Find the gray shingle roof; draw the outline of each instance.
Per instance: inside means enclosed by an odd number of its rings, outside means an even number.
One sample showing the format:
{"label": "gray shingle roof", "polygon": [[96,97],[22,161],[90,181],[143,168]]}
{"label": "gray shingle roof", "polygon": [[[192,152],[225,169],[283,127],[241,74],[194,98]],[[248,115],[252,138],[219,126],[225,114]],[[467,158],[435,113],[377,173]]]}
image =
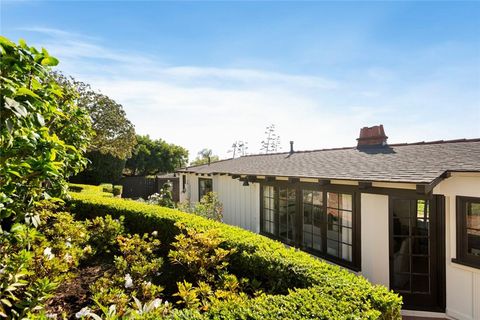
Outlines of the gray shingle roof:
{"label": "gray shingle roof", "polygon": [[317,178],[326,179],[342,179],[364,181],[379,181],[425,183],[430,183],[447,171],[480,172],[480,139],[441,141],[406,144],[389,145],[382,147],[373,147],[361,149],[353,148],[330,149],[307,151],[297,151],[293,154],[285,153],[254,155],[214,162],[209,165],[192,166],[178,171],[205,174],[223,173],[235,175],[256,175]]}

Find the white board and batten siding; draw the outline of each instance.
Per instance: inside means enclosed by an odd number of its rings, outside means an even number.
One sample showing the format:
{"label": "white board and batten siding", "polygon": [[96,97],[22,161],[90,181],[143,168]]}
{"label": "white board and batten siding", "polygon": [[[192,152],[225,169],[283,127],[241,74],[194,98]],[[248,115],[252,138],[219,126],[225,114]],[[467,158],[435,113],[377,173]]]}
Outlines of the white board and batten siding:
{"label": "white board and batten siding", "polygon": [[207,178],[212,179],[213,187],[213,191],[217,193],[220,201],[223,205],[223,222],[232,225],[238,226],[242,228],[256,233],[260,233],[260,185],[257,183],[250,183],[249,186],[243,186],[243,182],[226,175],[204,176],[198,176],[194,174],[186,174],[187,181],[185,193],[181,192],[180,201],[187,201],[193,204],[199,201],[198,196],[198,182],[199,178]]}

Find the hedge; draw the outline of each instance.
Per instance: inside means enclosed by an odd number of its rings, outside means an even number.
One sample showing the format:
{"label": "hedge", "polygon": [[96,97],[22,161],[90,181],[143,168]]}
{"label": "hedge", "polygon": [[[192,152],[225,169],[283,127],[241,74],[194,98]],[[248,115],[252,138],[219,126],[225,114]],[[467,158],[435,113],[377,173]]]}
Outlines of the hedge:
{"label": "hedge", "polygon": [[72,210],[79,218],[91,218],[95,216],[109,214],[115,217],[124,216],[127,228],[132,232],[140,233],[158,231],[162,243],[171,243],[178,230],[174,224],[179,221],[187,226],[201,230],[212,228],[218,229],[221,237],[225,240],[224,245],[229,248],[237,248],[230,265],[235,272],[260,279],[268,286],[276,288],[286,294],[264,295],[246,300],[242,303],[222,302],[204,313],[188,310],[175,311],[174,317],[178,319],[401,319],[400,313],[402,301],[398,295],[381,286],[373,285],[364,278],[293,248],[287,248],[281,243],[243,229],[175,210],[125,199],[106,197],[99,188],[96,194],[93,186],[84,186],[79,193],[72,192],[70,202]]}

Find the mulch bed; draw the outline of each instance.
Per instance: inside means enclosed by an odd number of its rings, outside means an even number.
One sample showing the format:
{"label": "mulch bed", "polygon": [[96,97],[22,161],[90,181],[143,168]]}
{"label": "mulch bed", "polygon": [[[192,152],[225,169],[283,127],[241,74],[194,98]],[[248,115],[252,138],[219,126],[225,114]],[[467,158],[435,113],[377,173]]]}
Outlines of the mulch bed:
{"label": "mulch bed", "polygon": [[75,313],[79,311],[84,307],[91,304],[91,293],[88,287],[92,284],[108,270],[112,267],[111,264],[103,263],[99,264],[95,264],[80,266],[72,278],[68,279],[59,285],[55,293],[55,296],[48,301],[45,308],[46,312],[52,314],[57,314],[60,320],[62,314],[66,314],[69,319],[75,319]]}

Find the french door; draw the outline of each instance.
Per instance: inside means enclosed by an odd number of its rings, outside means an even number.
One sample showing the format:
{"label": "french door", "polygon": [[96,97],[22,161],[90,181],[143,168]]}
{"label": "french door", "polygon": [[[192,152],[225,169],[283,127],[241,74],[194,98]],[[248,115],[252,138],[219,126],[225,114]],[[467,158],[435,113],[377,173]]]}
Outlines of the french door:
{"label": "french door", "polygon": [[390,288],[403,297],[404,309],[436,311],[443,312],[445,308],[445,241],[444,218],[444,197],[438,196],[422,199],[399,197],[391,196],[389,206],[390,226]]}

